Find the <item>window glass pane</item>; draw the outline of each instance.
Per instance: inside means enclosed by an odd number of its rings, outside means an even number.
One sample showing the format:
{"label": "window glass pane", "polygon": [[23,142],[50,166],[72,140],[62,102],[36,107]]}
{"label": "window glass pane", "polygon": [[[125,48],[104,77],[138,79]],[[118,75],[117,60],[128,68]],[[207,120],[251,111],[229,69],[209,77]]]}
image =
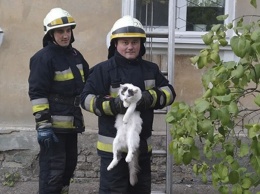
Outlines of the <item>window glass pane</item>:
{"label": "window glass pane", "polygon": [[169,0],[136,0],[136,6],[135,17],[140,20],[141,23],[145,26],[168,26],[168,8]]}
{"label": "window glass pane", "polygon": [[[216,20],[216,16],[225,14],[225,0],[177,0],[176,17],[176,30],[183,31],[206,31],[210,30],[211,26],[214,24],[223,23],[223,21],[220,22]],[[135,0],[135,17],[140,20],[143,25],[147,27],[153,27],[154,29],[158,29],[161,27],[168,27],[168,10],[169,0]]]}
{"label": "window glass pane", "polygon": [[223,21],[219,21],[215,18],[219,15],[224,15],[224,0],[188,0],[187,2],[187,6],[186,27],[186,31],[209,31],[211,28],[213,24],[223,23]]}

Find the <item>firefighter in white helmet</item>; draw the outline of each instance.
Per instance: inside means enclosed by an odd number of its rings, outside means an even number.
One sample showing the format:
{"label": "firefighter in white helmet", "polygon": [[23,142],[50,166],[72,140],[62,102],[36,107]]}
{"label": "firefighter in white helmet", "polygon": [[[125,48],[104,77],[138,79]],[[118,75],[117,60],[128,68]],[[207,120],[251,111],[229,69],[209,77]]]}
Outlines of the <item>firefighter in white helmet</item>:
{"label": "firefighter in white helmet", "polygon": [[88,76],[89,70],[89,65],[79,51],[72,47],[72,42],[74,42],[73,30],[76,25],[73,17],[66,11],[60,8],[53,8],[46,16],[43,21],[44,27],[43,48],[37,52],[31,57],[30,62],[29,89],[29,95],[32,105],[33,115],[35,116],[37,135],[37,139],[40,146],[39,163],[40,170],[39,179],[39,194],[45,194],[54,193],[52,194],[68,193],[70,182],[77,164],[77,134],[81,133],[85,130],[82,112],[79,106],[80,102],[80,95]]}
{"label": "firefighter in white helmet", "polygon": [[[151,194],[151,139],[154,114],[154,109],[161,109],[173,103],[176,95],[173,87],[160,71],[157,64],[141,59],[145,52],[145,48],[144,44],[146,40],[146,34],[142,25],[138,20],[130,16],[124,16],[115,22],[110,32],[110,37],[108,53],[108,60],[102,62],[96,65],[90,70],[90,74],[82,93],[81,98],[81,104],[84,109],[97,115],[99,129],[98,136],[97,149],[98,153],[101,158],[100,175],[100,181],[99,194],[121,193],[128,194]],[[139,87],[142,91],[142,98],[138,103],[136,110],[139,111],[143,122],[140,136],[139,153],[139,162],[140,170],[138,174],[138,179],[137,183],[131,184],[129,180],[129,175],[128,164],[125,160],[126,153],[122,152],[122,158],[118,164],[111,170],[107,172],[107,168],[113,158],[112,147],[114,138],[116,134],[115,122],[117,114],[124,114],[126,110],[122,104],[122,102],[117,95],[120,84],[131,83]]]}

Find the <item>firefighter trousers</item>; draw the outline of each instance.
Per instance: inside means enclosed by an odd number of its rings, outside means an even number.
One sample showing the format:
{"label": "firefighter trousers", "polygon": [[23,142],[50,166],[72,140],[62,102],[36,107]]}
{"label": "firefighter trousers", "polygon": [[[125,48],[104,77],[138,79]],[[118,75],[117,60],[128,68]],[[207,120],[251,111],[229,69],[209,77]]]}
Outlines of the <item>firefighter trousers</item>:
{"label": "firefighter trousers", "polygon": [[63,187],[65,186],[69,186],[72,177],[77,164],[77,133],[66,133],[62,134],[60,133],[56,133],[57,139],[58,137],[59,142],[52,144],[50,148],[46,149],[46,148],[40,145],[39,164],[40,169],[39,180],[39,194],[60,194]]}
{"label": "firefighter trousers", "polygon": [[99,194],[150,194],[151,192],[151,155],[149,154],[141,154],[139,157],[139,162],[140,170],[138,174],[138,181],[136,185],[132,186],[129,181],[129,173],[128,164],[125,160],[124,156],[115,167],[109,171],[107,171],[107,168],[113,158],[107,157],[101,157],[100,178],[100,183]]}

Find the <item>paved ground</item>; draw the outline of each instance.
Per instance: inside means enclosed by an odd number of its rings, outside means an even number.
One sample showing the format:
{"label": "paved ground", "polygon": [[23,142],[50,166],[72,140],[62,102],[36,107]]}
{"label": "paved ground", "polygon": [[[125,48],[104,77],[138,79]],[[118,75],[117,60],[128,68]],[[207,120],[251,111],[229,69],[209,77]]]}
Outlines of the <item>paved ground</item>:
{"label": "paved ground", "polygon": [[[211,186],[207,185],[195,185],[179,184],[173,185],[173,190],[172,194],[219,194]],[[37,194],[38,187],[38,183],[36,182],[17,182],[14,187],[0,186],[0,194]],[[92,183],[72,183],[70,189],[70,194],[98,194],[98,183],[94,182],[90,182]],[[157,185],[156,187],[158,191],[159,192],[153,192],[152,194],[166,193],[163,190],[164,186],[163,185],[159,186]]]}

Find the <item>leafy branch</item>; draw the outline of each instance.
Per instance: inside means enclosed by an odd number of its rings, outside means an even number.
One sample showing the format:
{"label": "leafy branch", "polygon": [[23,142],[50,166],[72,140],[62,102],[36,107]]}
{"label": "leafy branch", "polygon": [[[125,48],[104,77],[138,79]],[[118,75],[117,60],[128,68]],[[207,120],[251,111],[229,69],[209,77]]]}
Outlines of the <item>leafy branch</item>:
{"label": "leafy branch", "polygon": [[[201,97],[195,100],[193,105],[189,105],[184,102],[174,102],[165,120],[172,125],[171,133],[172,141],[169,146],[174,158],[176,164],[193,165],[193,171],[196,175],[200,176],[205,183],[210,179],[220,193],[247,194],[251,193],[251,189],[260,184],[260,100],[259,88],[260,70],[260,21],[256,21],[248,24],[243,22],[243,16],[236,23],[222,24],[214,25],[209,32],[202,36],[202,38],[206,46],[198,55],[191,58],[191,64],[200,69],[206,69],[202,77],[202,85],[205,91]],[[220,48],[227,46],[229,42],[232,50],[239,60],[235,61],[223,61],[220,56]],[[233,30],[234,35],[230,40],[225,36],[229,30]],[[226,19],[229,15],[217,16],[217,19],[222,21]]]}

